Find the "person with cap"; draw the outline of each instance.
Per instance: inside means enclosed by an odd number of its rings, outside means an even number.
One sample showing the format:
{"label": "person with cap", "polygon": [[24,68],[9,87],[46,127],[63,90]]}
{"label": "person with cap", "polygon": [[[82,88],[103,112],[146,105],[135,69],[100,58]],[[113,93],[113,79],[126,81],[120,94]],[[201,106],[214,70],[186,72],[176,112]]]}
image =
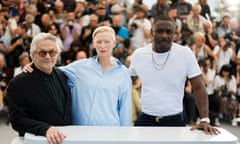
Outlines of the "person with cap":
{"label": "person with cap", "polygon": [[127,23],[126,23],[129,17],[131,12],[132,12],[132,5],[130,1],[131,0],[118,0],[116,1],[111,1],[112,6],[111,9],[111,13],[113,14],[117,12],[118,13],[120,12],[121,14],[124,18],[124,25],[127,25]]}
{"label": "person with cap", "polygon": [[95,10],[94,15],[95,13],[98,17],[98,20],[100,25],[106,25],[110,26],[111,24],[111,18],[109,14],[107,5],[103,3],[99,3],[101,2],[97,3],[95,7]]}
{"label": "person with cap", "polygon": [[127,24],[127,18],[124,12],[125,8],[122,7],[118,4],[114,4],[111,8],[111,14],[112,16],[116,15],[120,15],[122,23],[122,25],[126,26]]}

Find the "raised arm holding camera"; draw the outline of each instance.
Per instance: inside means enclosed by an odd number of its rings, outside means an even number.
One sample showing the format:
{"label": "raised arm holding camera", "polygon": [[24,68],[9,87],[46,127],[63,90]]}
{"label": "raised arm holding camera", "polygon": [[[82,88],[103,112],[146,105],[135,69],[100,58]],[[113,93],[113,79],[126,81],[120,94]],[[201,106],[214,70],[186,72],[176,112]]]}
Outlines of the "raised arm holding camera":
{"label": "raised arm holding camera", "polygon": [[75,19],[75,13],[73,12],[68,12],[67,15],[67,19],[60,27],[61,35],[63,39],[64,51],[68,51],[70,47],[71,42],[76,39],[78,39],[81,33],[81,27],[79,23],[78,24],[76,20]]}

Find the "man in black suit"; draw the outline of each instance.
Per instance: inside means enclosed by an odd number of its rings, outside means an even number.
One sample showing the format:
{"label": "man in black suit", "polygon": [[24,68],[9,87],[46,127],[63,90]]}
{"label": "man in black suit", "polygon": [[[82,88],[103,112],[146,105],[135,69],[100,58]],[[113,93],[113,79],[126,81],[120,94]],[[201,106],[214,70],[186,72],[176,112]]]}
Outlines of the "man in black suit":
{"label": "man in black suit", "polygon": [[28,132],[39,135],[46,136],[47,140],[52,144],[60,144],[66,137],[56,126],[72,125],[71,110],[71,95],[70,90],[66,82],[66,78],[61,71],[54,67],[57,61],[57,58],[61,51],[61,48],[58,46],[56,37],[48,33],[40,33],[34,37],[31,44],[30,53],[33,63],[33,67],[34,71],[31,73],[23,73],[19,75],[10,81],[7,91],[7,103],[9,108],[10,118],[11,123],[13,128],[18,132],[20,136],[23,136],[25,132]]}

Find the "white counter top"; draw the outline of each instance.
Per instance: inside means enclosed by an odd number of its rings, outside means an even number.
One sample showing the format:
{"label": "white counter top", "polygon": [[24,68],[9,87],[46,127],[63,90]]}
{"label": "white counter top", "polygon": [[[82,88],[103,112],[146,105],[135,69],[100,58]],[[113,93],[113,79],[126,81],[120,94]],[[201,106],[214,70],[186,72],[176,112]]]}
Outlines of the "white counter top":
{"label": "white counter top", "polygon": [[[206,135],[203,131],[197,130],[191,132],[190,127],[103,127],[97,126],[99,127],[89,126],[69,126],[65,127],[59,127],[67,136],[63,144],[204,144],[237,144],[238,138],[226,130],[222,128],[217,128],[222,132],[218,135]],[[32,134],[26,133],[24,139],[24,144],[48,144],[46,138],[41,136],[36,136]]]}

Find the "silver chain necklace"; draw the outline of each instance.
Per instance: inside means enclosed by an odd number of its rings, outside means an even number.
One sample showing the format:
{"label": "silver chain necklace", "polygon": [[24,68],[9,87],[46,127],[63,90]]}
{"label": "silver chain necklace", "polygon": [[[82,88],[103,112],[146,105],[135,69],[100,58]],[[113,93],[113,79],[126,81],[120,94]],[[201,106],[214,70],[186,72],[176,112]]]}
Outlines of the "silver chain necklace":
{"label": "silver chain necklace", "polygon": [[154,58],[154,54],[152,50],[152,61],[154,68],[158,71],[162,70],[166,64],[169,58],[170,54],[170,50],[169,49],[168,54],[166,58],[162,64],[158,64]]}

